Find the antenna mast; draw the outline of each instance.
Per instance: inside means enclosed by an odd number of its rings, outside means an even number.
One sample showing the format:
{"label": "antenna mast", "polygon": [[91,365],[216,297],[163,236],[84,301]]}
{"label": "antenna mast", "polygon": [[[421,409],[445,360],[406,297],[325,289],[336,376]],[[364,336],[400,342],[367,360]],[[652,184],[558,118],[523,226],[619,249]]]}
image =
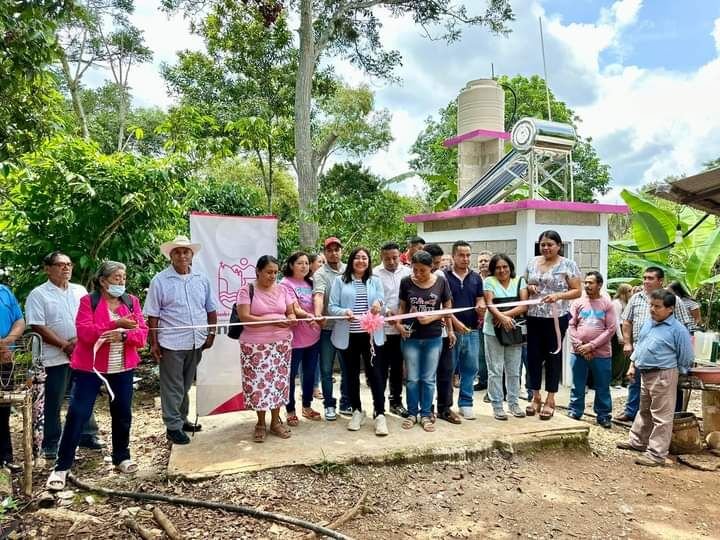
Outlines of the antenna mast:
{"label": "antenna mast", "polygon": [[549,88],[549,83],[547,73],[545,51],[543,33],[542,22],[542,18],[538,16],[539,24],[540,36],[542,57],[544,74],[545,83],[546,89],[546,96],[548,115],[548,119],[552,122],[552,115],[550,103]]}

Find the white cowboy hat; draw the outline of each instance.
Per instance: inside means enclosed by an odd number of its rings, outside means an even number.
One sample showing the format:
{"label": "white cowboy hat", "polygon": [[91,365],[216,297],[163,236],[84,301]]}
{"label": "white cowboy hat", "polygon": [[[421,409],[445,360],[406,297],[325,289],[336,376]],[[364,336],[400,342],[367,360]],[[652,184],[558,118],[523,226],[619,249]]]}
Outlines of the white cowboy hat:
{"label": "white cowboy hat", "polygon": [[171,251],[176,248],[182,247],[189,248],[195,255],[201,248],[201,244],[197,243],[191,243],[190,239],[186,236],[182,235],[178,235],[172,241],[161,244],[160,250],[169,260]]}

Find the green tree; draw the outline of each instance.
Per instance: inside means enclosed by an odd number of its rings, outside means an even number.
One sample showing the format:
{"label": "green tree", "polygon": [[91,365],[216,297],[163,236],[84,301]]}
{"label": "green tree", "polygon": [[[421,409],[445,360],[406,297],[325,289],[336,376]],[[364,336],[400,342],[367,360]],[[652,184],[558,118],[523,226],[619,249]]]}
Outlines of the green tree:
{"label": "green tree", "polygon": [[57,249],[65,251],[76,263],[76,279],[87,285],[100,260],[113,259],[127,263],[132,290],[141,291],[162,262],[157,245],[172,236],[185,217],[184,205],[185,185],[182,165],[170,159],[154,159],[123,153],[104,155],[96,144],[80,138],[57,136],[42,144],[37,151],[20,157],[16,168],[7,176],[0,204],[0,265],[9,273],[14,289],[21,298],[43,279],[41,260],[43,255]]}
{"label": "green tree", "polygon": [[[439,119],[427,118],[425,129],[420,133],[411,150],[415,156],[409,163],[410,167],[419,173],[428,186],[428,203],[437,209],[443,209],[455,202],[457,195],[456,187],[457,169],[457,148],[447,149],[441,144],[444,140],[457,134],[457,105],[454,99],[449,105],[439,111]],[[545,81],[540,76],[525,77],[519,75],[511,78],[504,76],[497,81],[505,86],[505,127],[510,130],[515,121],[525,116],[548,119]],[[611,179],[609,167],[601,161],[592,145],[592,139],[580,137],[572,153],[575,196],[576,201],[593,202],[598,195],[607,193],[610,187]],[[580,119],[564,102],[558,101],[550,91],[550,101],[553,121],[575,125]],[[547,195],[551,198],[558,198],[562,195],[556,186],[550,184]],[[514,90],[514,94],[509,90],[508,86]]]}
{"label": "green tree", "polygon": [[50,64],[57,58],[58,50],[55,35],[56,28],[73,9],[74,3],[70,0],[35,0],[31,2],[19,2],[15,0],[0,0],[0,90],[0,162],[29,150],[45,136],[51,133],[62,124],[62,100],[55,81],[49,70]]}
{"label": "green tree", "polygon": [[[102,86],[95,89],[83,89],[81,93],[81,99],[90,138],[98,144],[103,152],[109,154],[117,151],[117,135],[119,131],[120,118],[117,112],[121,96],[118,86],[111,82],[107,82]],[[158,127],[166,122],[167,115],[163,110],[157,107],[149,108],[130,108],[127,113],[126,121],[127,125],[127,134],[121,151],[127,151],[152,156],[161,156],[164,152],[165,137],[158,132]],[[74,114],[72,119],[76,121]]]}
{"label": "green tree", "polygon": [[133,65],[150,61],[152,57],[152,51],[144,45],[143,32],[129,22],[129,17],[134,11],[134,0],[83,0],[77,2],[73,15],[58,31],[58,40],[60,44],[59,63],[70,97],[77,123],[84,138],[90,138],[90,131],[82,97],[83,93],[82,81],[88,70],[93,67],[107,68],[117,89],[117,132],[115,136],[115,150],[121,151],[126,143],[125,131],[127,124],[127,115],[130,104],[129,74]]}
{"label": "green tree", "polygon": [[[452,0],[321,0],[293,0],[287,4],[299,17],[299,53],[294,99],[294,133],[295,163],[298,179],[301,212],[300,237],[302,245],[316,245],[319,232],[319,223],[313,219],[318,214],[313,211],[318,204],[319,174],[323,161],[322,153],[323,143],[318,147],[312,121],[313,103],[313,81],[321,61],[331,55],[340,55],[372,75],[390,79],[394,70],[402,59],[398,51],[384,49],[380,37],[381,26],[378,14],[382,10],[394,17],[409,17],[429,33],[429,28],[437,28],[440,37],[451,41],[459,38],[461,25],[488,26],[493,32],[508,33],[506,22],[514,18],[508,0],[488,0],[483,15],[470,15],[463,3]],[[266,24],[272,24],[282,7],[282,2],[270,0],[253,0],[252,4],[260,11]],[[203,0],[162,0],[168,9],[184,8],[188,14],[207,2]],[[228,4],[228,0],[215,0],[218,5]]]}
{"label": "green tree", "polygon": [[417,213],[420,209],[420,201],[404,196],[384,187],[384,182],[357,163],[334,164],[320,179],[320,195],[317,218],[321,226],[320,230],[323,236],[338,236],[350,247],[362,245],[377,253],[382,243],[392,240],[403,240],[415,233],[415,227],[404,222],[405,215]]}

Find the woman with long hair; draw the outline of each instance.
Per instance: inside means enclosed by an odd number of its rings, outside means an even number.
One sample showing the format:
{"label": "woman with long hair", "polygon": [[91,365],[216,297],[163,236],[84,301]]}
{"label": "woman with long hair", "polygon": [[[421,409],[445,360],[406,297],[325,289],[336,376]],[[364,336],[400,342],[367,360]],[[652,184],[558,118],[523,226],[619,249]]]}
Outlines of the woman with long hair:
{"label": "woman with long hair", "polygon": [[612,374],[611,385],[628,385],[624,379],[630,362],[629,357],[623,352],[624,339],[622,333],[622,314],[633,292],[632,286],[626,283],[622,283],[618,287],[612,301],[612,305],[616,316],[616,332],[611,341],[612,351]]}
{"label": "woman with long hair", "polygon": [[286,288],[275,282],[280,268],[276,257],[264,254],[256,262],[256,283],[242,287],[238,293],[237,302],[238,318],[243,322],[267,322],[267,324],[251,325],[244,327],[239,339],[243,379],[243,392],[246,404],[257,412],[257,420],[253,436],[254,441],[260,443],[265,441],[267,431],[266,422],[266,411],[271,412],[270,433],[284,439],[290,438],[290,431],[280,419],[280,408],[288,403],[290,374],[292,329],[296,323],[294,308],[295,301]]}
{"label": "woman with long hair", "polygon": [[[289,398],[286,408],[288,425],[292,427],[299,425],[299,419],[296,413],[295,400],[295,381],[298,373],[302,368],[302,416],[307,419],[317,421],[321,419],[320,413],[312,409],[313,388],[319,360],[319,349],[320,327],[316,321],[300,321],[293,331],[291,365],[289,383]],[[280,283],[295,300],[293,308],[295,315],[298,319],[313,318],[313,308],[312,285],[309,257],[307,253],[299,251],[290,255],[283,266],[282,270],[283,278]]]}
{"label": "woman with long hair", "polygon": [[488,366],[488,392],[492,405],[495,419],[503,421],[508,419],[503,407],[503,374],[507,390],[507,400],[510,412],[515,417],[521,418],[527,415],[520,407],[518,402],[520,389],[520,371],[522,360],[522,331],[517,325],[519,318],[527,312],[527,306],[518,306],[502,309],[502,303],[528,300],[527,287],[522,277],[516,277],[514,263],[507,254],[495,254],[490,260],[488,268],[489,275],[484,281],[484,294],[488,310],[486,314],[483,329],[486,359]]}
{"label": "woman with long hair", "polygon": [[[562,256],[562,241],[560,236],[555,230],[548,230],[541,233],[538,240],[540,251],[540,256],[535,257],[528,263],[525,275],[529,299],[539,299],[541,303],[529,306],[527,321],[527,332],[528,370],[533,398],[525,413],[530,416],[537,414],[541,420],[549,420],[555,413],[555,394],[557,393],[562,372],[562,342],[568,327],[570,301],[581,296],[581,273],[575,262]],[[545,369],[545,386],[547,394],[544,404],[540,392],[542,379],[543,365]],[[554,313],[558,316],[560,328],[560,342],[558,343],[553,319]]]}
{"label": "woman with long hair", "polygon": [[380,314],[384,305],[384,289],[381,281],[377,276],[373,276],[370,253],[368,249],[359,246],[350,253],[345,271],[342,275],[336,277],[331,287],[328,311],[331,316],[345,316],[346,320],[337,320],[332,331],[332,342],[343,357],[346,367],[348,394],[353,412],[347,428],[352,431],[358,431],[366,418],[360,399],[360,370],[362,362],[371,388],[373,398],[376,436],[384,436],[388,434],[386,419],[384,413],[384,391],[382,361],[382,354],[373,355],[371,351],[370,338],[376,347],[381,347],[384,343],[384,332],[381,326],[371,337],[361,327],[358,318],[368,312]]}

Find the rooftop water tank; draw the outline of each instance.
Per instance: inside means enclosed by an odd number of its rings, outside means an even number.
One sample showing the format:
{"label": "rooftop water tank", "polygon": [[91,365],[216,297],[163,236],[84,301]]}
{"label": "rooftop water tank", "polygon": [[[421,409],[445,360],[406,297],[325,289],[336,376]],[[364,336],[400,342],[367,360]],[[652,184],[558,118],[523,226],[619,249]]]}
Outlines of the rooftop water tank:
{"label": "rooftop water tank", "polygon": [[533,148],[554,150],[560,152],[570,152],[576,143],[577,137],[573,125],[526,117],[518,121],[513,128],[511,134],[511,141],[514,149],[520,152],[526,152]]}
{"label": "rooftop water tank", "polygon": [[493,79],[477,79],[467,83],[466,87],[458,95],[457,134],[462,135],[469,132],[480,129],[502,132],[504,131],[504,91]]}

